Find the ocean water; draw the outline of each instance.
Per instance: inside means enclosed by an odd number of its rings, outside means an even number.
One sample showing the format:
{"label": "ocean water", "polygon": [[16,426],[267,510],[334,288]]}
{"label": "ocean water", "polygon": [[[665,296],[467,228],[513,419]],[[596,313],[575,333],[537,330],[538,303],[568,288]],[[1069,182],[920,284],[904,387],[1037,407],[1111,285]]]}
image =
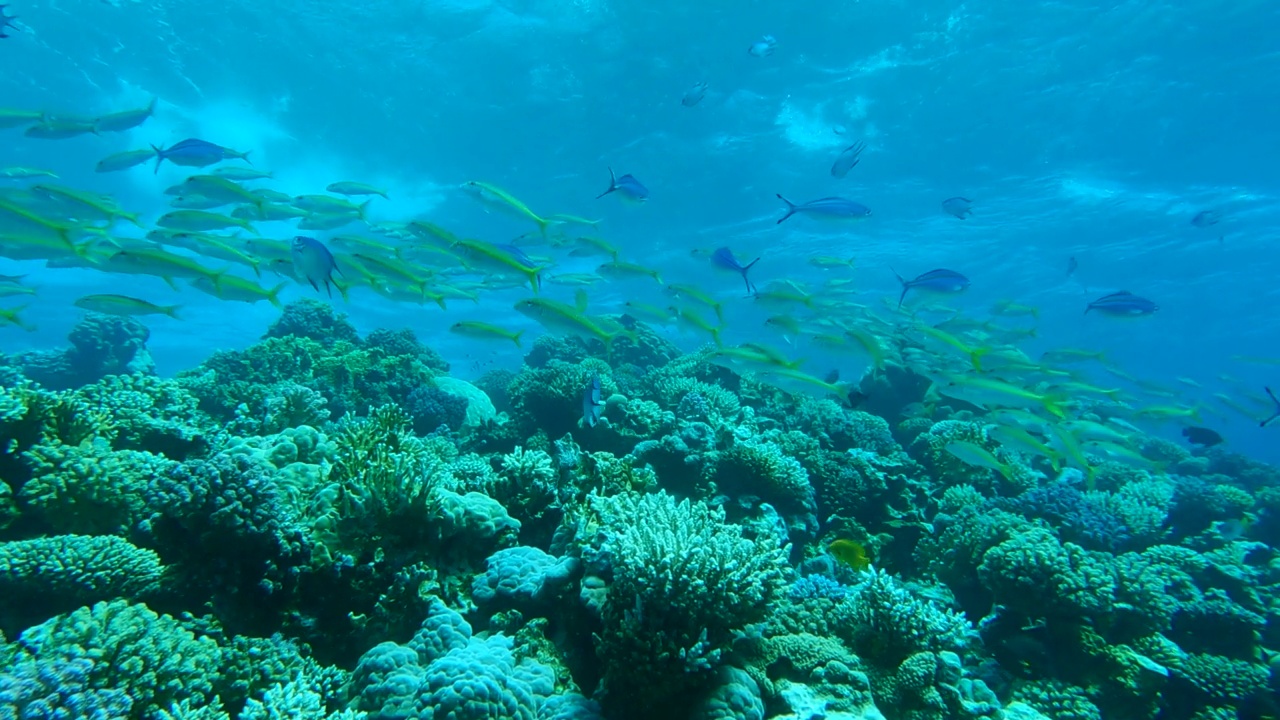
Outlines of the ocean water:
{"label": "ocean water", "polygon": [[[198,138],[242,152],[272,179],[243,183],[296,196],[323,192],[329,183],[353,180],[383,189],[361,221],[331,231],[299,231],[294,221],[254,223],[266,239],[358,233],[396,244],[384,231],[417,219],[551,261],[538,296],[574,304],[578,289],[553,282],[555,274],[594,272],[602,258],[574,256],[538,237],[533,223],[481,204],[461,189],[469,180],[496,184],[542,216],[558,212],[592,219],[623,260],[654,269],[662,278],[608,278],[583,289],[591,314],[621,314],[629,302],[675,305],[664,285],[695,285],[724,305],[723,345],[757,341],[776,349],[813,377],[856,382],[874,366],[863,354],[834,352],[812,340],[824,316],[844,312],[905,324],[964,319],[1035,333],[987,345],[1015,346],[1032,359],[1063,347],[1101,354],[1129,380],[1086,362],[1078,379],[1112,391],[1133,412],[1154,406],[1197,411],[1196,420],[1133,420],[1144,432],[1187,446],[1180,432],[1191,423],[1220,432],[1229,451],[1280,464],[1280,426],[1258,427],[1275,409],[1262,388],[1280,386],[1280,252],[1280,176],[1278,3],[1257,0],[1099,3],[1070,0],[1049,3],[757,1],[730,4],[551,0],[332,3],[160,0],[14,0],[6,10],[20,19],[0,43],[0,108],[91,118],[157,103],[154,114],[134,129],[53,140],[27,137],[23,127],[0,129],[0,167],[46,168],[59,184],[109,196],[141,219],[141,228],[117,222],[111,235],[141,238],[169,208],[165,189],[202,170],[153,161],[121,172],[95,173],[95,163],[114,153]],[[0,299],[33,327],[0,326],[0,353],[58,349],[85,314],[75,299],[108,292],[181,307],[181,317],[145,316],[157,372],[166,378],[199,365],[217,351],[247,349],[280,315],[277,306],[223,301],[160,277],[45,267],[43,261],[0,258],[0,275],[24,275],[37,294]],[[286,282],[282,302],[311,298],[329,302],[361,331],[407,328],[469,381],[497,368],[519,372],[532,339],[550,332],[512,307],[531,292],[477,272],[455,277],[495,284],[441,307],[389,300],[356,283],[348,298],[264,271],[263,286]],[[756,287],[804,287],[810,306],[766,307],[708,258],[720,246],[749,262]],[[838,195],[871,208],[867,219],[827,223],[785,213],[779,194],[797,202]],[[937,268],[959,271],[972,282],[963,294],[923,297],[913,292],[898,312],[899,281]],[[1120,290],[1150,298],[1160,309],[1148,317],[1121,319],[1084,311],[1090,301]],[[459,321],[482,321],[524,333],[523,347],[450,332]],[[611,173],[635,175],[651,192],[642,204],[605,195]],[[708,335],[673,322],[656,330],[686,353],[706,346]],[[858,165],[839,179],[829,169],[844,148],[865,142]],[[1036,308],[1037,317],[998,317],[991,308],[1004,300]],[[945,198],[970,198],[973,212],[962,220],[942,210]],[[780,313],[806,326],[794,335],[764,321]],[[0,190],[17,191],[47,179],[0,179]],[[814,257],[849,258],[848,267],[816,267]],[[769,54],[748,52],[765,35],[777,40]],[[700,81],[708,85],[700,102],[681,102]],[[1191,221],[1207,210],[1220,219],[1206,228]],[[461,260],[435,265],[437,272],[465,271]],[[836,295],[836,279],[850,281],[851,293]]]}
{"label": "ocean water", "polygon": [[[5,41],[4,106],[92,116],[160,102],[155,117],[127,133],[39,141],[6,131],[5,164],[49,168],[67,184],[108,194],[152,222],[165,208],[160,191],[190,174],[178,166],[96,175],[92,166],[106,154],[195,136],[252,153],[254,165],[276,173],[271,187],[296,195],[344,178],[386,187],[391,199],[372,204],[372,220],[427,219],[466,235],[506,242],[530,228],[472,202],[456,188],[468,179],[496,183],[541,213],[562,212],[603,219],[604,234],[629,258],[661,269],[667,281],[697,281],[732,304],[727,337],[756,334],[759,321],[732,275],[713,281],[689,250],[729,245],[739,256],[761,257],[754,279],[819,280],[804,259],[816,253],[854,257],[859,301],[873,304],[898,290],[890,267],[910,276],[940,266],[964,272],[974,284],[953,306],[981,314],[996,300],[1010,299],[1042,309],[1035,347],[1067,346],[1101,350],[1134,375],[1169,383],[1190,403],[1212,403],[1214,391],[1240,398],[1275,380],[1276,366],[1242,363],[1232,356],[1280,356],[1274,309],[1276,188],[1269,162],[1280,146],[1272,127],[1280,98],[1268,91],[1279,62],[1268,32],[1280,11],[1268,3],[1066,3],[996,7],[965,3],[749,3],[730,13],[716,7],[586,2],[374,4],[362,8],[118,1],[12,5],[24,29]],[[190,367],[214,348],[241,347],[256,338],[274,313],[265,304],[226,315],[224,305],[202,295],[90,272],[38,272],[37,334],[3,329],[5,347],[20,349],[56,345],[81,313],[67,301],[84,294],[131,288],[187,308],[183,321],[153,320],[151,348],[163,373]],[[365,293],[342,306],[360,327],[410,326],[447,356],[496,363],[519,362],[507,350],[464,343],[441,332],[456,318],[471,315],[528,323],[508,310],[511,293],[486,294],[480,307],[404,309]],[[798,200],[841,194],[873,208],[873,218],[856,226],[831,228],[796,220],[780,225],[777,192]],[[1118,289],[1157,300],[1161,310],[1138,324],[1081,316],[1085,301]],[[1209,421],[1243,451],[1278,460],[1275,439],[1228,409]],[[608,166],[637,175],[653,192],[642,208],[592,198],[607,186]],[[643,282],[593,287],[592,306],[605,307],[651,290]],[[840,150],[858,139],[868,144],[861,163],[841,181],[826,171]],[[959,195],[974,200],[973,216],[961,222],[939,210],[942,199]],[[774,55],[754,58],[746,49],[766,33],[778,38]],[[1199,229],[1189,221],[1201,209],[1221,212],[1220,225]],[[701,80],[708,96],[693,108],[680,104],[684,92]],[[266,226],[265,235],[287,237],[291,228]],[[1178,376],[1194,379],[1204,390],[1176,384]],[[1074,255],[1078,282],[1065,276]],[[285,297],[315,295],[299,286]]]}

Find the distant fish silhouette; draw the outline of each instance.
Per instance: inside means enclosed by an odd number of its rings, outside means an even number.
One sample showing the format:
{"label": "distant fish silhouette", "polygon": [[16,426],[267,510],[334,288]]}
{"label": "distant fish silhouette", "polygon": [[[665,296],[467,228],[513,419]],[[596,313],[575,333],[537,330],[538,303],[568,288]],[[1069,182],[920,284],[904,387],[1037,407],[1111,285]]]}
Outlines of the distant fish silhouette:
{"label": "distant fish silhouette", "polygon": [[860,160],[860,154],[866,147],[864,142],[860,141],[851,145],[844,149],[834,162],[830,170],[830,174],[834,177],[839,178],[844,178],[850,170],[858,164]]}
{"label": "distant fish silhouette", "polygon": [[1067,276],[1068,278],[1072,277],[1078,268],[1078,261],[1073,255],[1069,260],[1067,268]]}
{"label": "distant fish silhouette", "polygon": [[[1192,225],[1199,228],[1209,228],[1214,226],[1221,222],[1222,217],[1221,213],[1215,210],[1204,210],[1197,213],[1191,220]],[[1223,242],[1224,236],[1220,234],[1218,238],[1219,243]]]}
{"label": "distant fish silhouette", "polygon": [[973,214],[972,207],[973,201],[963,197],[956,196],[947,199],[942,202],[942,209],[947,213],[959,219],[965,219]]}
{"label": "distant fish silhouette", "polygon": [[1212,429],[1195,426],[1184,427],[1181,433],[1187,440],[1190,444],[1205,447],[1210,447],[1221,444],[1224,440],[1221,435]]}
{"label": "distant fish silhouette", "polygon": [[610,186],[595,199],[599,199],[615,192],[625,200],[638,203],[646,201],[649,197],[649,190],[630,173],[617,178],[610,166]]}
{"label": "distant fish silhouette", "polygon": [[11,16],[6,14],[5,10],[9,5],[0,5],[0,38],[6,38],[10,36],[4,31],[8,28],[19,28],[11,21],[16,20],[18,16]]}

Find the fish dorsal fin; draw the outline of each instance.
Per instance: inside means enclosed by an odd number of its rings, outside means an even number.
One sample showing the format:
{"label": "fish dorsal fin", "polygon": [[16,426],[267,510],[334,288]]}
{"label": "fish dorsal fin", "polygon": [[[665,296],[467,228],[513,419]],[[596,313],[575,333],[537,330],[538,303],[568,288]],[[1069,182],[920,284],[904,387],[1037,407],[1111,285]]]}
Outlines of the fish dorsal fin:
{"label": "fish dorsal fin", "polygon": [[575,303],[576,309],[580,312],[586,312],[588,305],[588,296],[585,290],[579,289],[575,294]]}

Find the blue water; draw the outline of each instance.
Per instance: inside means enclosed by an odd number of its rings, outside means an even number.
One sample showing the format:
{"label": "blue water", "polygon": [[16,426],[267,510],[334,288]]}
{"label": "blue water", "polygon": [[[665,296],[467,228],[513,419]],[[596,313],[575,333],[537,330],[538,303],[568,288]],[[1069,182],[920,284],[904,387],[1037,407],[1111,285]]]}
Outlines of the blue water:
{"label": "blue water", "polygon": [[[875,304],[899,291],[890,267],[908,276],[947,266],[971,277],[971,291],[947,302],[981,317],[996,299],[1013,299],[1042,308],[1037,339],[1028,352],[1063,346],[1103,350],[1131,373],[1181,389],[1183,402],[1212,404],[1215,391],[1238,397],[1280,380],[1280,367],[1240,362],[1233,355],[1280,356],[1275,308],[1280,262],[1273,245],[1280,221],[1276,175],[1280,5],[1268,2],[1089,3],[807,2],[678,3],[530,2],[372,3],[146,2],[15,2],[23,31],[1,42],[0,106],[94,116],[161,101],[155,118],[127,133],[49,142],[4,131],[0,165],[47,167],[69,185],[111,194],[150,221],[166,210],[161,190],[190,174],[180,167],[97,175],[92,168],[106,154],[195,136],[252,153],[254,164],[276,172],[275,188],[291,193],[318,192],[335,180],[357,180],[389,188],[392,200],[374,202],[371,220],[426,218],[462,234],[505,242],[529,229],[504,215],[490,215],[455,188],[467,179],[498,183],[537,210],[604,218],[604,233],[631,259],[661,268],[667,282],[699,282],[730,301],[728,340],[759,336],[761,317],[732,275],[713,276],[689,251],[728,244],[743,259],[763,255],[753,279],[821,280],[805,259],[815,253],[854,256],[862,303]],[[152,351],[163,374],[193,366],[215,349],[250,345],[277,314],[269,305],[225,304],[191,290],[176,293],[156,279],[41,269],[37,263],[0,262],[0,274],[29,273],[41,290],[29,317],[40,330],[0,329],[3,350],[55,347],[82,313],[70,301],[89,292],[121,292],[187,307],[183,321],[149,318]],[[470,342],[446,332],[457,319],[500,319],[515,328],[529,323],[509,309],[518,292],[503,291],[449,309],[397,305],[363,292],[342,306],[361,329],[408,326],[466,373],[520,364],[513,348]],[[829,229],[795,217],[782,226],[776,192],[797,200],[840,194],[872,207],[874,217],[850,229]],[[1239,450],[1280,461],[1276,432],[1228,411],[1205,419]],[[1081,314],[1087,299],[1122,288],[1155,299],[1162,309],[1139,323]],[[593,198],[607,186],[608,167],[640,177],[653,194],[641,208]],[[590,292],[593,311],[653,294],[655,286],[637,282],[599,285]],[[842,181],[827,172],[840,149],[858,139],[868,143],[861,163]],[[974,216],[962,222],[940,211],[940,201],[955,194],[974,199]],[[765,33],[779,40],[772,57],[752,57],[745,50]],[[711,87],[701,104],[684,108],[680,97],[698,80]],[[1204,208],[1222,212],[1222,223],[1206,230],[1189,223]],[[291,227],[263,225],[267,236],[289,237]],[[1081,264],[1074,280],[1065,276],[1072,255]],[[1178,384],[1179,375],[1201,382],[1204,391]],[[298,285],[284,299],[316,295]]]}

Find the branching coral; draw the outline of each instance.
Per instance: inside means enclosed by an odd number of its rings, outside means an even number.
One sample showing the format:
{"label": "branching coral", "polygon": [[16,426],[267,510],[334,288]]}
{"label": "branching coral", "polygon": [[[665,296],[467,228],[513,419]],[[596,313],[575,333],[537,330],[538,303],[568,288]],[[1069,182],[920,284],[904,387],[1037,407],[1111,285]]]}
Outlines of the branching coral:
{"label": "branching coral", "polygon": [[602,630],[597,639],[597,655],[605,661],[604,680],[609,707],[622,716],[654,717],[662,708],[679,707],[681,693],[708,681],[706,675],[717,666],[734,630],[763,618],[772,600],[784,590],[786,550],[777,537],[761,536],[753,540],[743,537],[739,528],[724,523],[723,513],[702,503],[678,502],[666,493],[591,498],[593,518],[584,518],[578,531],[588,572],[607,574],[610,580]]}

